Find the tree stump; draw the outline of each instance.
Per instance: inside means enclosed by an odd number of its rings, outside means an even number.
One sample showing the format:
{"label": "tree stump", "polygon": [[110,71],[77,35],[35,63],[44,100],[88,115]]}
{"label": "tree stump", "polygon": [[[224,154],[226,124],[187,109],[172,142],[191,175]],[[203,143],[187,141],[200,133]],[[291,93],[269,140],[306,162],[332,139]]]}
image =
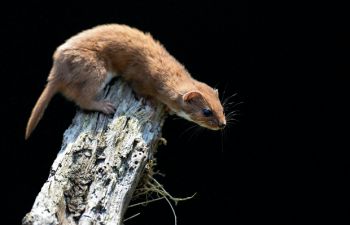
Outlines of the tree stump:
{"label": "tree stump", "polygon": [[62,146],[53,164],[48,178],[37,197],[31,210],[24,218],[22,224],[46,225],[61,224],[87,225],[94,224],[122,224],[123,217],[135,189],[147,163],[151,160],[161,137],[161,130],[165,117],[165,111],[162,105],[151,105],[135,99],[131,89],[123,80],[117,79],[111,86],[107,86],[103,97],[115,103],[116,109],[114,116],[109,117],[100,113],[78,111],[71,124],[64,134]]}

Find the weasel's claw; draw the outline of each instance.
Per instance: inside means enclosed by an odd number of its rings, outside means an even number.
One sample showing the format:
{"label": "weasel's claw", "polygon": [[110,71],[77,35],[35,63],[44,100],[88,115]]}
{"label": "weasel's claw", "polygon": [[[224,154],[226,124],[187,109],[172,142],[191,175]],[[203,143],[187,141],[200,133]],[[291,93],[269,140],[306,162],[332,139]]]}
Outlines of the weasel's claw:
{"label": "weasel's claw", "polygon": [[101,111],[105,114],[109,115],[113,114],[116,110],[114,106],[111,102],[107,101],[106,101],[102,102],[102,104]]}
{"label": "weasel's claw", "polygon": [[167,140],[165,138],[161,137],[158,139],[158,144],[161,144],[165,146],[167,145]]}

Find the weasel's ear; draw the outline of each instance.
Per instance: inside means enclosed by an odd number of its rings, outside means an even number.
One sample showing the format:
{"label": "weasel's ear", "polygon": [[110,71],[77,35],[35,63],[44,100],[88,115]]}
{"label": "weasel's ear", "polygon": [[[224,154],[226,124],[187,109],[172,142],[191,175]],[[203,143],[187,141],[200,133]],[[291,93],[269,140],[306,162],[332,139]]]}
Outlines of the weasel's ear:
{"label": "weasel's ear", "polygon": [[202,98],[202,94],[200,92],[196,91],[190,91],[183,95],[183,101],[189,103],[194,102],[194,101],[199,99]]}
{"label": "weasel's ear", "polygon": [[215,94],[218,96],[219,96],[218,89],[214,89]]}

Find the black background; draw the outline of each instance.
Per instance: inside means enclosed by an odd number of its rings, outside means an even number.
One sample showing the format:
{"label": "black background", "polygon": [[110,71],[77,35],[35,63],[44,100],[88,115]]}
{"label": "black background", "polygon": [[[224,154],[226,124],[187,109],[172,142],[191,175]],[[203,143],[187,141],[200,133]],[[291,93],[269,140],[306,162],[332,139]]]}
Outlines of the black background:
{"label": "black background", "polygon": [[[348,213],[348,207],[337,207],[346,202],[343,193],[348,175],[345,153],[348,149],[339,141],[350,136],[342,116],[348,115],[345,109],[350,102],[346,95],[349,77],[348,60],[340,60],[333,72],[324,74],[325,65],[320,56],[325,49],[325,44],[321,40],[320,28],[326,23],[326,14],[316,13],[317,9],[290,5],[242,5],[211,1],[192,2],[164,1],[157,3],[119,1],[86,3],[82,5],[65,4],[56,1],[49,4],[18,5],[2,7],[1,34],[3,38],[1,56],[2,95],[6,105],[2,108],[4,124],[1,144],[2,182],[6,182],[6,191],[2,192],[5,209],[2,221],[12,221],[6,224],[19,224],[25,213],[29,212],[37,194],[47,178],[50,168],[60,146],[63,132],[68,127],[77,107],[58,95],[52,100],[42,120],[29,141],[24,142],[24,129],[31,110],[42,90],[52,63],[52,54],[57,46],[76,33],[99,24],[110,23],[122,23],[147,31],[163,43],[169,52],[182,62],[194,77],[212,86],[217,85],[221,94],[228,96],[238,93],[231,101],[244,103],[237,107],[240,115],[236,117],[238,121],[227,128],[223,140],[219,132],[207,131],[182,133],[193,124],[183,120],[168,119],[163,130],[163,135],[168,141],[168,146],[160,148],[157,154],[159,170],[167,176],[157,178],[173,196],[184,197],[197,193],[194,199],[179,203],[176,209],[179,225],[192,224],[321,224],[327,219],[343,221]],[[124,224],[173,224],[172,211],[164,200],[134,211],[142,214]],[[342,32],[337,47],[345,53],[349,50],[349,45],[342,45],[350,36]],[[336,207],[337,214],[330,213]]]}

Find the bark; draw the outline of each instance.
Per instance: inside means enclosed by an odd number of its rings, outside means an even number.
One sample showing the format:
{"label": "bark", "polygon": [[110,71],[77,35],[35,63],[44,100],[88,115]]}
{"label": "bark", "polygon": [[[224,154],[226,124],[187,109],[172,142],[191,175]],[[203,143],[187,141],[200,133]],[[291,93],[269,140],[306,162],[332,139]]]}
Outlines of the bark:
{"label": "bark", "polygon": [[116,105],[116,113],[109,117],[99,113],[78,111],[69,128],[65,131],[62,146],[53,164],[48,178],[37,197],[31,210],[24,218],[22,223],[43,225],[50,224],[122,224],[123,216],[146,165],[152,158],[161,137],[161,129],[165,118],[164,107],[160,105],[152,105],[136,100],[129,86],[119,79],[113,84],[105,89],[104,96]]}

